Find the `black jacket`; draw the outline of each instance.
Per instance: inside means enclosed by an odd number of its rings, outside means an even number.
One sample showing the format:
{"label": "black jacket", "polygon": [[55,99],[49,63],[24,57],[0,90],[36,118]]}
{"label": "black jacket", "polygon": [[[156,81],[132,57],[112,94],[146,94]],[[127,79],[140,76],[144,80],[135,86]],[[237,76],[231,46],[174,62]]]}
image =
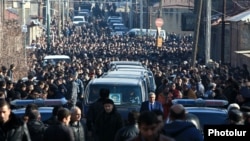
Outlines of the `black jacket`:
{"label": "black jacket", "polygon": [[51,116],[51,117],[43,122],[45,124],[50,125],[54,125],[58,123],[57,116]]}
{"label": "black jacket", "polygon": [[36,120],[29,120],[27,124],[27,126],[29,130],[30,136],[32,141],[43,141],[43,136],[45,131],[47,127],[47,126],[44,125],[43,122]]}
{"label": "black jacket", "polygon": [[17,117],[12,113],[11,112],[9,121],[8,121],[4,124],[0,124],[0,141],[31,141],[29,132],[27,126],[21,119]]}
{"label": "black jacket", "polygon": [[125,141],[129,139],[138,135],[139,133],[138,125],[136,124],[131,124],[133,125],[128,125],[118,130],[116,134],[115,139],[114,141]]}
{"label": "black jacket", "polygon": [[44,135],[44,139],[42,140],[47,141],[75,141],[74,138],[73,132],[71,128],[62,124],[63,123],[57,123],[59,124],[49,126],[45,131]]}
{"label": "black jacket", "polygon": [[107,113],[104,111],[98,115],[98,116],[95,123],[96,136],[98,139],[98,141],[113,141],[115,137],[116,132],[123,127],[123,121],[121,116],[115,109],[114,111],[115,107],[111,113]]}
{"label": "black jacket", "polygon": [[103,112],[104,110],[103,103],[104,99],[98,99],[98,100],[90,105],[88,110],[87,113],[87,124],[86,122],[88,130],[88,131],[92,131],[93,132],[95,130],[94,127],[95,122],[98,115],[98,114]]}

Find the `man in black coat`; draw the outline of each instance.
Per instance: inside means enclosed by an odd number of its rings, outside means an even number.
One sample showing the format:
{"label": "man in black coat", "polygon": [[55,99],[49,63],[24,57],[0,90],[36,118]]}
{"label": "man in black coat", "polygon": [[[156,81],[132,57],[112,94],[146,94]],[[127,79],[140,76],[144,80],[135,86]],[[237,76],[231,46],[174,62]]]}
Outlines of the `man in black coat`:
{"label": "man in black coat", "polygon": [[128,113],[128,124],[122,128],[118,130],[116,134],[115,139],[114,141],[125,141],[129,139],[138,135],[139,134],[139,130],[137,122],[138,118],[140,114],[140,112],[136,111],[132,111]]}
{"label": "man in black coat", "polygon": [[100,97],[97,101],[91,104],[87,112],[87,122],[88,134],[89,138],[93,138],[94,136],[93,134],[95,129],[94,128],[95,122],[98,115],[100,113],[103,111],[104,111],[103,102],[107,99],[109,98],[109,93],[110,93],[109,89],[102,88],[99,93]]}
{"label": "man in black coat", "polygon": [[27,126],[29,130],[30,136],[32,141],[43,141],[43,136],[45,131],[48,126],[45,125],[41,120],[41,116],[39,111],[35,109],[36,110],[32,110],[28,113],[28,117],[29,119],[27,123]]}
{"label": "man in black coat", "polygon": [[71,128],[69,127],[70,117],[71,119],[71,114],[69,110],[65,108],[63,108],[59,110],[57,114],[58,123],[54,125],[49,126],[45,131],[44,136],[44,141],[75,141],[73,132]]}
{"label": "man in black coat", "polygon": [[50,118],[44,121],[45,124],[50,125],[54,125],[58,123],[57,116],[58,111],[64,107],[61,106],[55,106],[52,111],[52,114]]}
{"label": "man in black coat", "polygon": [[122,117],[118,111],[117,110],[115,105],[114,104],[113,100],[109,99],[107,99],[103,102],[104,110],[105,111],[100,112],[97,117],[95,123],[95,127],[96,141],[113,141],[118,130],[122,128],[123,126],[123,121]]}
{"label": "man in black coat", "polygon": [[3,141],[31,141],[30,136],[26,123],[23,122],[23,120],[15,116],[14,113],[11,112],[10,105],[7,101],[3,100],[0,100],[0,140]]}

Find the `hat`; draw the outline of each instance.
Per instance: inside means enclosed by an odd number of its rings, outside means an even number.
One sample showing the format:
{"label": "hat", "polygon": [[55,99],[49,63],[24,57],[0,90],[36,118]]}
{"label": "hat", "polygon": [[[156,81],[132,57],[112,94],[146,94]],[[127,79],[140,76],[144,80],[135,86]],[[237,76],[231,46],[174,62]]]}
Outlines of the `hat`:
{"label": "hat", "polygon": [[229,111],[233,109],[237,109],[240,110],[240,106],[236,103],[231,103],[227,108],[228,112]]}
{"label": "hat", "polygon": [[243,112],[242,112],[238,109],[233,109],[229,111],[228,115],[230,120],[234,121],[235,122],[239,122],[243,120]]}
{"label": "hat", "polygon": [[113,100],[109,99],[105,99],[107,100],[104,100],[103,104],[110,104],[114,105],[114,104]]}

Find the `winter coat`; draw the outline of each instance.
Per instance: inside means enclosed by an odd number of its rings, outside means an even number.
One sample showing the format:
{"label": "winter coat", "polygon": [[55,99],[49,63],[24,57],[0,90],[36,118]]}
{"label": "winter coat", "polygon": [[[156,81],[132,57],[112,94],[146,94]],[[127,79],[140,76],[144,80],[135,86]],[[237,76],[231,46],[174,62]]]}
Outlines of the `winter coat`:
{"label": "winter coat", "polygon": [[179,121],[174,121],[170,123],[166,124],[165,123],[164,130],[165,134],[168,136],[173,138],[177,141],[203,141],[203,136],[200,130],[197,129],[193,123],[185,121],[177,120]]}
{"label": "winter coat", "polygon": [[24,123],[21,119],[17,117],[12,113],[10,115],[10,120],[3,124],[0,124],[0,141],[31,141],[30,136],[26,123]]}
{"label": "winter coat", "polygon": [[45,131],[47,127],[47,126],[43,124],[44,123],[38,120],[29,120],[27,124],[27,125],[30,135],[32,141],[43,141],[43,136]]}
{"label": "winter coat", "polygon": [[96,119],[99,113],[102,113],[104,110],[103,103],[104,99],[100,99],[102,98],[99,99],[95,102],[90,105],[88,110],[87,113],[87,124],[86,122],[88,130],[88,131],[92,131],[93,132],[95,130],[94,127]]}
{"label": "winter coat", "polygon": [[139,132],[138,125],[136,124],[131,124],[133,125],[128,125],[118,130],[116,134],[115,139],[114,141],[126,141],[126,140],[136,136],[140,133]]}
{"label": "winter coat", "polygon": [[98,139],[96,140],[101,141],[113,141],[115,137],[116,133],[119,129],[123,127],[123,121],[121,115],[115,110],[114,109],[111,113],[107,113],[104,111],[98,115],[98,116],[95,123],[96,134]]}
{"label": "winter coat", "polygon": [[71,81],[67,83],[67,92],[66,96],[65,96],[67,100],[69,100],[70,103],[68,103],[69,105],[69,107],[74,107],[76,105],[77,99],[77,91],[78,87],[76,82],[75,81]]}
{"label": "winter coat", "polygon": [[87,130],[86,126],[85,121],[81,120],[79,121],[77,121],[73,123],[74,122],[70,122],[70,126],[72,129],[74,134],[75,140],[76,141],[86,141],[87,134]]}
{"label": "winter coat", "polygon": [[44,141],[75,141],[72,129],[68,126],[61,124],[63,123],[57,123],[59,124],[49,126],[45,131],[44,136]]}

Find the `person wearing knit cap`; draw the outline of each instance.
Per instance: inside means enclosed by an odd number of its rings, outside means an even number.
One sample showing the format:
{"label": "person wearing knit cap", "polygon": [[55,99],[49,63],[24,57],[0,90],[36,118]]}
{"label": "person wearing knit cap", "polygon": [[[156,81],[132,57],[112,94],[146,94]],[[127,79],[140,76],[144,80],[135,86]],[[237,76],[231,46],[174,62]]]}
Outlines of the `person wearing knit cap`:
{"label": "person wearing knit cap", "polygon": [[97,141],[113,141],[115,137],[117,131],[123,127],[123,121],[122,116],[118,113],[115,105],[114,104],[113,100],[109,99],[105,99],[103,103],[104,109],[104,111],[100,113],[97,117],[95,124],[96,133]]}

